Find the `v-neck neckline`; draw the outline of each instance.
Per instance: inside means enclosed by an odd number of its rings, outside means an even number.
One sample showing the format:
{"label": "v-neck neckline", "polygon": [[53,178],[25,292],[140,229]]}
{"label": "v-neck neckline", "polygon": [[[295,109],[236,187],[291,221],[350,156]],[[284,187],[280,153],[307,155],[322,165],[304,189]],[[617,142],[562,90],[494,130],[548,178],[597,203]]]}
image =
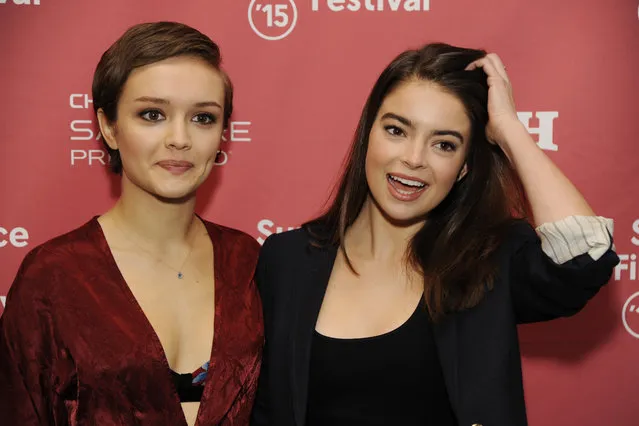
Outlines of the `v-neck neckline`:
{"label": "v-neck neckline", "polygon": [[[183,426],[189,426],[176,389],[171,376],[171,368],[166,354],[158,335],[146,314],[130,288],[118,266],[107,240],[102,227],[98,220],[98,216],[94,216],[92,221],[95,231],[99,237],[100,248],[104,253],[110,267],[118,278],[118,284],[142,319],[141,320],[147,330],[156,353],[160,354],[160,359],[165,368],[165,378],[170,384],[174,401],[183,421]],[[216,348],[220,333],[220,312],[219,305],[220,301],[221,269],[221,256],[215,251],[221,246],[218,232],[213,232],[214,224],[206,221],[196,214],[196,216],[205,227],[213,248],[214,297],[214,322],[213,339],[209,361],[209,374],[216,364],[215,356],[218,352]],[[206,380],[198,409],[194,426],[200,425],[204,403],[208,398],[211,391],[211,380]]]}

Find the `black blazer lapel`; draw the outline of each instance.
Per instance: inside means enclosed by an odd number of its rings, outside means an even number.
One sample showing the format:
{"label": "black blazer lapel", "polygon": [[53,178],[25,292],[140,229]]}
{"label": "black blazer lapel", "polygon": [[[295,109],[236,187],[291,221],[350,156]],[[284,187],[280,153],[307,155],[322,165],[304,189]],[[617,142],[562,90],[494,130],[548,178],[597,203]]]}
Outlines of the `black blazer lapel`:
{"label": "black blazer lapel", "polygon": [[335,260],[338,248],[333,246],[325,249],[321,249],[309,246],[306,253],[305,263],[299,266],[299,271],[303,271],[295,278],[300,281],[294,284],[297,293],[294,299],[296,303],[296,310],[295,321],[291,338],[292,357],[291,380],[293,404],[296,424],[300,426],[305,425],[308,391],[309,371],[312,337],[330,276]]}
{"label": "black blazer lapel", "polygon": [[460,400],[458,357],[458,331],[457,316],[453,314],[447,317],[433,326],[437,349],[448,393],[453,410],[456,414],[458,422],[462,420],[460,410],[461,407]]}

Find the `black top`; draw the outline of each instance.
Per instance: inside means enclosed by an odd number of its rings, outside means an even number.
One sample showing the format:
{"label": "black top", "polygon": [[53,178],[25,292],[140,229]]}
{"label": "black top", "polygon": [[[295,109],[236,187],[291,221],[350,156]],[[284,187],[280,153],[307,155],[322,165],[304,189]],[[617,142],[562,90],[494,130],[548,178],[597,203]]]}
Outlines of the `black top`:
{"label": "black top", "polygon": [[171,374],[176,391],[179,397],[180,402],[200,402],[202,397],[204,386],[193,384],[193,375],[190,373],[185,373],[181,374],[171,370]]}
{"label": "black top", "polygon": [[435,344],[428,313],[422,301],[409,319],[397,329],[381,335],[365,338],[348,339],[330,338],[314,332],[311,348],[307,419],[307,426],[450,426],[457,425],[449,400]]}
{"label": "black top", "polygon": [[[611,248],[597,261],[584,253],[562,264],[556,264],[542,251],[540,239],[530,224],[519,220],[508,230],[495,259],[497,269],[493,287],[476,307],[449,315],[431,326],[451,405],[459,425],[526,426],[527,422],[517,328],[517,324],[544,321],[575,314],[608,282],[619,259]],[[337,244],[319,248],[306,228],[270,235],[262,245],[256,273],[256,280],[262,299],[266,341],[257,393],[250,426],[306,426],[311,357],[314,340],[314,330],[339,248]],[[329,236],[330,232],[319,229],[313,232]]]}

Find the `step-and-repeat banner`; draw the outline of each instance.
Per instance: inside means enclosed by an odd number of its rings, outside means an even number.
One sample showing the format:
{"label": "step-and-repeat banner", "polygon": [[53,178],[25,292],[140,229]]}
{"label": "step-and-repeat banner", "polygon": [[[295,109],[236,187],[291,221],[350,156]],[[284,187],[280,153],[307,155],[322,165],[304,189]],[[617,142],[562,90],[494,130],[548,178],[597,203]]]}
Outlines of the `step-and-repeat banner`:
{"label": "step-and-repeat banner", "polygon": [[221,47],[224,64],[236,87],[235,109],[214,173],[200,191],[198,211],[207,219],[243,230],[261,242],[270,234],[294,228],[320,211],[335,180],[369,90],[386,64],[399,52],[434,40],[497,52],[507,66],[514,87],[519,116],[537,142],[579,188],[597,213],[614,219],[614,241],[621,259],[608,286],[579,314],[569,319],[521,327],[525,387],[531,426],[629,426],[639,424],[639,283],[637,276],[639,245],[639,25],[637,0],[535,0],[135,0],[88,1],[84,0],[0,0],[0,312],[19,264],[28,251],[48,239],[76,227],[111,207],[118,194],[118,180],[106,172],[106,157],[93,117],[90,89],[93,71],[103,51],[132,24],[148,21],[169,20],[184,22],[208,34]]}

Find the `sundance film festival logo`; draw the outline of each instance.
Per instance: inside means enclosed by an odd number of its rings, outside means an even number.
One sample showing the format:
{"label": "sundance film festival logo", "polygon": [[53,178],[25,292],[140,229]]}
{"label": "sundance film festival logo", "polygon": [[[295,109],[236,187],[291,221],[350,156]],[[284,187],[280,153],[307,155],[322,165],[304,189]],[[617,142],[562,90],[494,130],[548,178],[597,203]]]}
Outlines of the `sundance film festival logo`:
{"label": "sundance film festival logo", "polygon": [[[298,18],[298,11],[294,0],[252,0],[249,5],[248,12],[248,20],[251,27],[256,34],[263,39],[272,41],[284,39],[292,32],[296,25]],[[303,0],[310,3],[312,12],[326,11],[335,12],[357,12],[361,11],[366,12],[422,12],[430,10],[430,0]]]}

